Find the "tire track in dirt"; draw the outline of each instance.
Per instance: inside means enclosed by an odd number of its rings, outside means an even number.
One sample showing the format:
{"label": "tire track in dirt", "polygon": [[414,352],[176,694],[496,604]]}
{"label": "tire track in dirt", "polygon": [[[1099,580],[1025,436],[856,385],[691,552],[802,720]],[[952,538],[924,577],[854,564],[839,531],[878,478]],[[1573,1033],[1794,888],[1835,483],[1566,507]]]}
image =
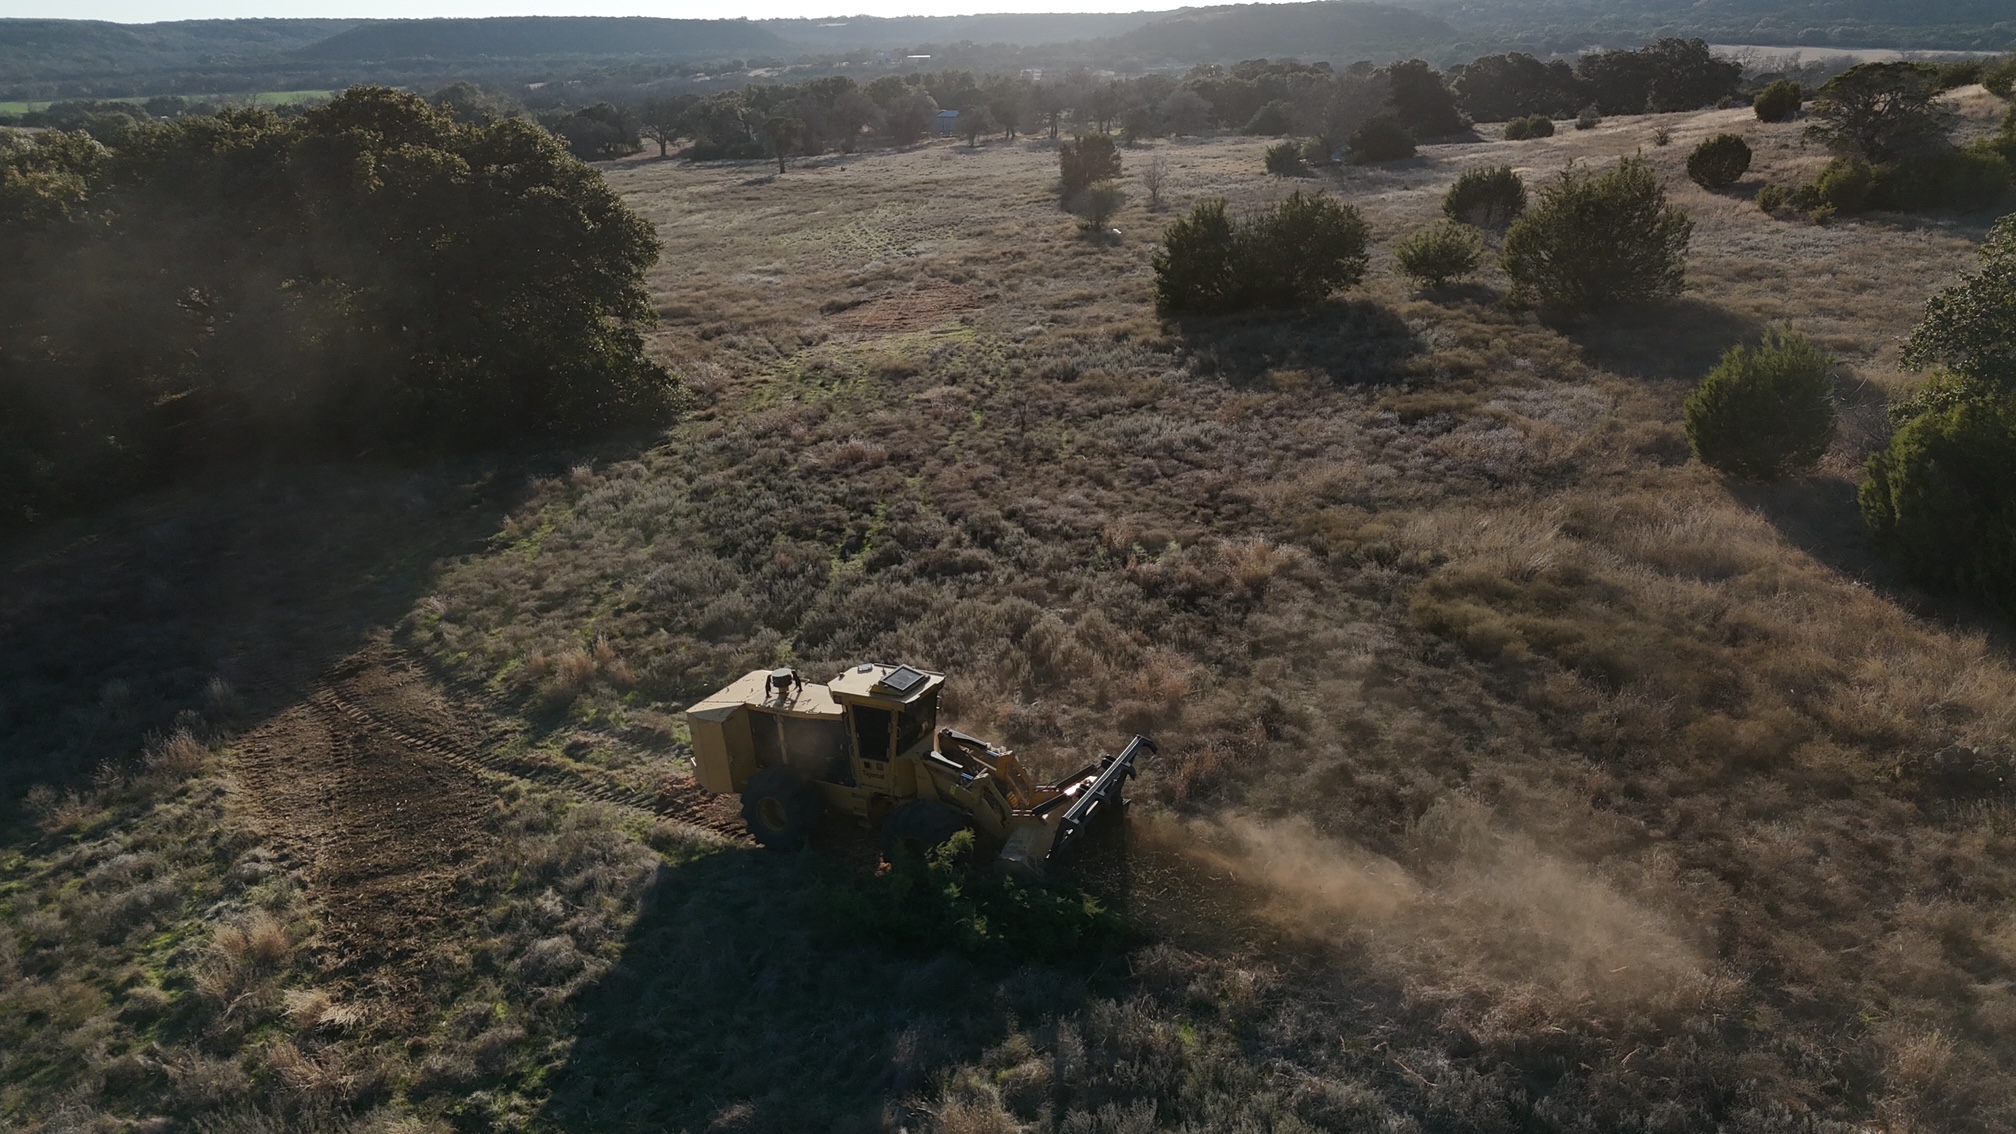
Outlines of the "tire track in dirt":
{"label": "tire track in dirt", "polygon": [[489,850],[492,839],[484,824],[488,795],[467,771],[403,743],[397,736],[356,726],[313,693],[238,741],[234,757],[238,773],[271,836],[307,871],[323,913],[324,933],[318,946],[327,969],[364,980],[389,999],[414,986],[424,947],[442,921],[453,914],[455,889]]}
{"label": "tire track in dirt", "polygon": [[[353,727],[385,735],[433,759],[474,774],[500,774],[595,801],[701,827],[740,842],[750,841],[733,800],[703,791],[690,775],[668,776],[655,793],[640,791],[564,769],[506,757],[478,737],[454,731],[457,723],[438,693],[412,663],[394,651],[394,657],[352,676],[339,672],[316,686],[309,699]],[[442,710],[418,716],[398,711],[409,706],[416,686]],[[390,696],[382,684],[386,673],[403,669]]]}
{"label": "tire track in dirt", "polygon": [[732,798],[709,795],[689,775],[672,777],[654,794],[503,756],[403,651],[379,645],[354,654],[320,677],[304,698],[241,738],[235,746],[234,764],[270,838],[309,875],[324,910],[325,936],[320,945],[328,968],[365,979],[390,996],[412,984],[432,930],[456,911],[455,890],[490,850],[494,839],[486,824],[499,775],[709,830],[739,842],[749,841]]}

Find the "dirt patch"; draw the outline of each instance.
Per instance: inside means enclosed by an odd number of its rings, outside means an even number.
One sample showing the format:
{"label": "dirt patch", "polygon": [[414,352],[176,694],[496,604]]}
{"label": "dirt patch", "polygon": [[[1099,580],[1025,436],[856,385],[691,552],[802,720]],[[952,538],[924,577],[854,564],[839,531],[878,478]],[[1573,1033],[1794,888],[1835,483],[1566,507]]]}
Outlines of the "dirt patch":
{"label": "dirt patch", "polygon": [[456,888],[493,845],[485,820],[498,776],[508,776],[620,807],[630,807],[746,842],[737,797],[709,795],[687,774],[668,775],[653,792],[638,792],[557,769],[510,760],[497,754],[497,745],[405,653],[380,645],[350,656],[316,681],[307,696],[245,737],[236,747],[235,766],[269,837],[306,869],[324,914],[326,965],[392,992],[409,983],[435,926],[454,913]]}
{"label": "dirt patch", "polygon": [[966,289],[955,284],[926,285],[915,290],[871,299],[833,315],[834,322],[843,329],[861,333],[881,334],[917,332],[937,326],[963,312],[976,309],[980,302]]}
{"label": "dirt patch", "polygon": [[[305,866],[323,914],[325,965],[395,995],[418,978],[414,970],[437,926],[453,912],[455,888],[492,845],[483,821],[490,795],[471,771],[451,758],[447,744],[471,742],[472,734],[422,674],[393,650],[371,649],[349,657],[316,683],[308,696],[245,737],[236,748],[235,767],[269,835]],[[442,740],[415,744],[415,730]]]}

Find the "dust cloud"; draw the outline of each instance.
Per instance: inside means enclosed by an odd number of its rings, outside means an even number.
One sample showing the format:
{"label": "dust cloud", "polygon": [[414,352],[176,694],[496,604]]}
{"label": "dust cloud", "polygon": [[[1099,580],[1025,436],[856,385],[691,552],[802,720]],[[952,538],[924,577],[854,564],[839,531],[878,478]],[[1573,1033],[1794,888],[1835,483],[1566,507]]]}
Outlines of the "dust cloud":
{"label": "dust cloud", "polygon": [[1612,1001],[1659,995],[1704,976],[1703,960],[1667,915],[1628,894],[1589,868],[1547,853],[1526,836],[1495,829],[1488,807],[1466,801],[1448,801],[1431,809],[1408,834],[1407,865],[1319,833],[1305,819],[1263,820],[1236,814],[1207,820],[1165,821],[1153,838],[1216,877],[1228,877],[1247,890],[1259,917],[1301,938],[1360,948],[1370,962],[1413,986],[1499,995],[1519,989],[1575,1000]]}

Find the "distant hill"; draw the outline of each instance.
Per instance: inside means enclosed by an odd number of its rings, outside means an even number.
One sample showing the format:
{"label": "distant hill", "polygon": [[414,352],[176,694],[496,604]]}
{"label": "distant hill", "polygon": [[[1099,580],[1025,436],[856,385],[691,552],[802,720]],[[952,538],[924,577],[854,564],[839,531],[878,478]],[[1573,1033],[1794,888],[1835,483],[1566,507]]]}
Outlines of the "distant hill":
{"label": "distant hill", "polygon": [[322,90],[370,81],[422,88],[464,78],[507,84],[550,75],[561,59],[569,76],[585,78],[720,59],[786,60],[935,46],[947,65],[970,68],[1070,65],[1179,68],[1197,63],[1284,56],[1341,63],[1418,55],[1442,66],[1506,49],[1569,55],[1594,46],[1636,46],[1667,35],[1697,36],[1725,44],[2016,50],[2016,22],[2005,0],[1318,0],[1114,14],[1008,14],[897,18],[843,17],[788,20],[541,17],[387,20],[211,20],[132,25],[95,21],[0,19],[0,100],[113,97],[179,92]]}
{"label": "distant hill", "polygon": [[0,19],[0,70],[13,74],[63,73],[106,66],[140,68],[173,67],[221,57],[233,60],[272,55],[327,39],[358,24],[356,20],[322,19],[262,19],[181,21],[134,25],[97,21],[46,19]]}
{"label": "distant hill", "polygon": [[1261,57],[1293,56],[1307,60],[1346,61],[1430,50],[1462,38],[1455,27],[1442,19],[1388,4],[1352,2],[1348,0],[1319,0],[1306,3],[1271,3],[1183,9],[1120,36],[1117,43],[1133,51],[1185,62],[1220,62]]}
{"label": "distant hill", "polygon": [[1114,38],[1154,20],[1156,13],[1124,13],[995,14],[936,17],[846,17],[757,21],[805,52],[843,51],[864,48],[893,48],[960,43],[1034,45]]}
{"label": "distant hill", "polygon": [[694,58],[747,54],[775,54],[790,51],[790,45],[774,32],[747,20],[692,20],[633,17],[502,17],[482,19],[427,19],[376,21],[360,24],[293,52],[297,58],[322,61],[375,61],[413,59],[459,60],[569,56],[652,56]]}
{"label": "distant hill", "polygon": [[2016,49],[2016,8],[2005,0],[1643,0],[1395,0],[1417,11],[1444,18],[1473,38],[1585,46],[1599,38],[1637,40],[1654,33],[1704,37],[1719,42],[1859,47]]}
{"label": "distant hill", "polygon": [[806,52],[970,43],[1028,46],[1095,42],[1116,53],[1184,64],[1284,55],[1315,59],[1342,55],[1348,59],[1424,50],[1462,38],[1445,20],[1389,4],[1347,0],[1317,0],[1304,3],[1261,3],[1179,9],[1171,13],[1149,12],[1090,14],[1014,14],[880,19],[861,17],[838,20],[771,20],[761,24]]}

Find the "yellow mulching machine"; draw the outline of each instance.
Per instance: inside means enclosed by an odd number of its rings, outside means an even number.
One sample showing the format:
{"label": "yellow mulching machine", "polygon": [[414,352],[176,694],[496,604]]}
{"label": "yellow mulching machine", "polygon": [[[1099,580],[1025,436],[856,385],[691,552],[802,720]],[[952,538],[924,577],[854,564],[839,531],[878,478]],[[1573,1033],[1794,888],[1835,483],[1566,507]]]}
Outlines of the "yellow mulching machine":
{"label": "yellow mulching machine", "polygon": [[794,669],[756,670],[687,709],[698,783],[709,792],[741,794],[743,817],[752,836],[767,847],[798,847],[829,810],[881,827],[883,854],[920,853],[945,842],[962,829],[973,829],[1004,869],[1034,875],[1083,834],[1098,818],[1123,810],[1122,788],[1141,752],[1155,750],[1151,739],[1136,734],[1118,755],[1110,755],[1055,783],[1036,783],[1010,751],[938,725],[939,697],[945,675],[905,665],[865,664],[850,668],[824,685],[807,683]]}

